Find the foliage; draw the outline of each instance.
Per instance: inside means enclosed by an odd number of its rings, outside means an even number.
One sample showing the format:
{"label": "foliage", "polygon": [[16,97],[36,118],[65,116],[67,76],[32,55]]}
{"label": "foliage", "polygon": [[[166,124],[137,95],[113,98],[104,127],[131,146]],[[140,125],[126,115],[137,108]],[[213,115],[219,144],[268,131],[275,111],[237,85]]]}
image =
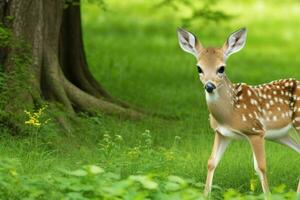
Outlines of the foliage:
{"label": "foliage", "polygon": [[11,42],[11,34],[10,30],[1,24],[0,25],[0,48],[4,48],[8,47]]}
{"label": "foliage", "polygon": [[105,11],[106,9],[107,11],[107,5],[105,0],[80,0],[82,1],[78,0],[65,0],[64,4],[64,8],[66,9],[71,6],[80,6],[80,3],[86,3],[98,5],[101,9]]}
{"label": "foliage", "polygon": [[188,26],[191,21],[198,20],[202,20],[208,22],[210,21],[217,22],[229,20],[232,16],[228,14],[223,10],[217,9],[215,8],[215,4],[220,0],[209,0],[201,1],[201,3],[191,0],[162,0],[157,6],[157,7],[164,6],[169,6],[174,9],[174,11],[178,12],[182,12],[187,9],[189,10],[190,14],[189,16],[182,17],[182,19],[183,25]]}
{"label": "foliage", "polygon": [[[105,134],[99,144],[99,147],[101,163],[109,169],[114,169],[119,168],[126,169],[130,169],[134,168],[139,169],[139,173],[150,172],[164,176],[166,176],[174,165],[181,165],[175,163],[180,163],[184,165],[183,157],[188,158],[188,155],[185,155],[185,153],[179,151],[178,145],[181,139],[179,136],[175,136],[173,144],[170,148],[158,147],[153,146],[153,139],[150,130],[145,130],[140,136],[134,146],[128,146],[121,135],[111,135],[107,133]],[[166,172],[163,172],[162,168],[166,168]]]}
{"label": "foliage", "polygon": [[[214,6],[221,0],[206,0],[202,1],[184,0],[162,0],[158,3],[153,0],[152,6],[153,10],[159,10],[159,8],[168,7],[172,8],[174,12],[183,13],[188,11],[189,15],[180,17],[181,22],[184,26],[188,26],[192,21],[196,21],[198,20],[206,22],[217,22],[226,21],[234,17],[223,10]],[[83,0],[82,3],[87,3],[97,5],[104,11],[108,10],[108,5],[109,7],[110,2],[106,0]],[[79,5],[77,1],[71,0],[66,0],[66,8],[71,5]]]}
{"label": "foliage", "polygon": [[[112,199],[110,200],[125,199],[129,200],[138,199],[174,200],[178,199],[189,200],[201,200],[205,198],[201,193],[198,184],[190,180],[187,180],[177,176],[160,177],[153,175],[132,175],[123,179],[116,173],[105,172],[102,168],[96,165],[87,165],[75,170],[61,170],[57,175],[37,176],[32,177],[21,175],[17,171],[15,167],[19,162],[8,159],[1,159],[0,166],[0,199],[27,199],[25,200],[43,199],[47,200],[54,199],[78,200],[101,199]],[[263,195],[256,196],[250,195],[243,195],[233,189],[229,189],[224,195],[225,200],[235,199],[244,200],[263,199]],[[282,187],[271,197],[275,199],[296,199],[296,193],[291,191],[286,193]]]}

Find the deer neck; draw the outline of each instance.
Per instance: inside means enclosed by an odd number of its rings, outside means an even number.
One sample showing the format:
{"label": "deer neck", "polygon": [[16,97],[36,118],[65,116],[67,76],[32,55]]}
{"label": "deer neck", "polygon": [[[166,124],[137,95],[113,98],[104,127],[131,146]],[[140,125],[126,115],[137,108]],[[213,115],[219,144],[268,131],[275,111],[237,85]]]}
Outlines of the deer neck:
{"label": "deer neck", "polygon": [[232,119],[232,115],[234,110],[234,100],[235,96],[234,87],[230,81],[225,75],[224,79],[218,88],[217,87],[213,93],[209,93],[205,92],[206,94],[206,100],[208,107],[209,111],[212,115],[217,121],[218,123],[223,124],[230,123],[228,122]]}

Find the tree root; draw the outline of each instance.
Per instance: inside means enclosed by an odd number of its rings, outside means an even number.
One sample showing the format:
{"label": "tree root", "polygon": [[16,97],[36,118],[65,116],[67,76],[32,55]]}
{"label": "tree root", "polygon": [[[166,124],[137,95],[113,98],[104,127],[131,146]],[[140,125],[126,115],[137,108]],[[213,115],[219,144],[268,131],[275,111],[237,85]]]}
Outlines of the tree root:
{"label": "tree root", "polygon": [[63,84],[68,97],[74,106],[79,109],[83,111],[86,111],[91,113],[100,112],[121,117],[124,117],[134,119],[140,119],[144,117],[145,117],[145,115],[141,113],[131,109],[127,109],[112,103],[95,97],[81,90],[75,86],[66,79],[65,78]]}

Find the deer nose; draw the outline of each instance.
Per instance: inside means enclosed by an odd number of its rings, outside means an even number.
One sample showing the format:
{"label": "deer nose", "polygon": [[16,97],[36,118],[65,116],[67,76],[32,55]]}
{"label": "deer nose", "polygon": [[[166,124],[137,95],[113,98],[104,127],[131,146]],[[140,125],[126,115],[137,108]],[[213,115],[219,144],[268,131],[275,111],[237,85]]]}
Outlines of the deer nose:
{"label": "deer nose", "polygon": [[212,93],[213,91],[216,87],[212,82],[207,82],[204,87],[205,89],[208,93]]}

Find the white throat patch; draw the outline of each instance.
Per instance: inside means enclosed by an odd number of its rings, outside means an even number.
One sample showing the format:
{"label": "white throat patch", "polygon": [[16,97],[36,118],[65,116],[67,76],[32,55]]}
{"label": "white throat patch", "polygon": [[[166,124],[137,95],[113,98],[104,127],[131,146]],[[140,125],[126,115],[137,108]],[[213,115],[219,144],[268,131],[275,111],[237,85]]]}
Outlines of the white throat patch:
{"label": "white throat patch", "polygon": [[212,92],[214,93],[209,93],[206,91],[205,90],[206,100],[208,102],[213,102],[218,100],[219,99],[219,95],[217,90],[216,90],[214,91]]}

